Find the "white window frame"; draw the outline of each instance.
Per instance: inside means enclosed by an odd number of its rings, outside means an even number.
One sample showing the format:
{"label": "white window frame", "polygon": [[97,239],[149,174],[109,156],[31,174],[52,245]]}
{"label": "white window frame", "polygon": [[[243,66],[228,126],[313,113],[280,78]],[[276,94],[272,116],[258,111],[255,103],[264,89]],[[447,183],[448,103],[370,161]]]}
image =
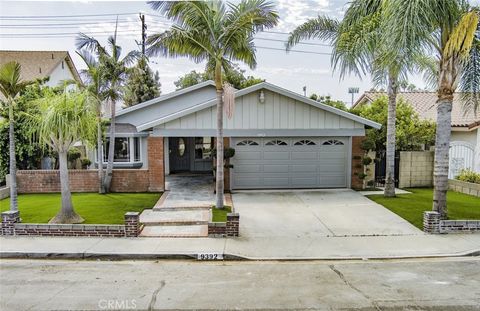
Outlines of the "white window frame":
{"label": "white window frame", "polygon": [[[129,149],[129,160],[128,162],[122,161],[115,161],[115,158],[113,163],[116,164],[120,165],[144,163],[143,162],[142,138],[143,137],[135,136],[127,136],[115,135],[115,138],[126,138],[128,139]],[[139,160],[135,162],[135,149],[134,151],[135,145],[134,141],[135,137],[139,139]],[[98,162],[98,154],[99,153],[95,152],[95,160],[97,164]],[[103,149],[105,145],[106,144],[102,144],[102,155],[104,154],[104,150]],[[108,164],[108,161],[103,161],[103,165]]]}

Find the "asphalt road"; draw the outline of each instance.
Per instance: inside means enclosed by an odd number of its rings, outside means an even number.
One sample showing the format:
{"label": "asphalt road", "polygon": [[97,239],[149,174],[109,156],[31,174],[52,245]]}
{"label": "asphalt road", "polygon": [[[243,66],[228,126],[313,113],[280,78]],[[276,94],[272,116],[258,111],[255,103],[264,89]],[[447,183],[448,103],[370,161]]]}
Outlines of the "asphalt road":
{"label": "asphalt road", "polygon": [[245,262],[147,261],[85,261],[51,260],[0,260],[0,310],[108,310],[215,309],[332,310],[480,310],[480,258],[439,259],[372,261]]}

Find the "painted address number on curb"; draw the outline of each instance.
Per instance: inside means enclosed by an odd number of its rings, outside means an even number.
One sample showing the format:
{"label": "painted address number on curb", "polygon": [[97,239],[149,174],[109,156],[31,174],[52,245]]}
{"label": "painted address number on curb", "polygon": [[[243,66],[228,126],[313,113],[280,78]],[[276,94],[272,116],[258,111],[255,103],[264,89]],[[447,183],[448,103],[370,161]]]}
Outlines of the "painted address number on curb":
{"label": "painted address number on curb", "polygon": [[201,253],[197,255],[197,260],[223,260],[223,254],[209,253]]}

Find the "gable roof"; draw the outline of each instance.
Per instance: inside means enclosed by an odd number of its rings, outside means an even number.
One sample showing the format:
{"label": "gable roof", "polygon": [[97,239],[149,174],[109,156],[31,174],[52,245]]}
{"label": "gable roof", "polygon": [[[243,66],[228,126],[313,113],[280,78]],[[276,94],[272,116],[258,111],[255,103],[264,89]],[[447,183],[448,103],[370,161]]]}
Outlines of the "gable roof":
{"label": "gable roof", "polygon": [[4,50],[0,50],[0,67],[6,63],[13,61],[20,63],[21,67],[21,78],[24,80],[33,80],[49,76],[58,65],[63,61],[65,61],[76,81],[82,82],[78,72],[68,52],[69,51],[24,51]]}
{"label": "gable roof", "polygon": [[[437,92],[430,92],[423,91],[419,92],[402,92],[398,93],[398,97],[403,99],[408,102],[419,115],[421,119],[436,121],[437,113],[436,106],[437,96]],[[452,105],[451,126],[454,127],[466,127],[476,122],[480,121],[480,111],[474,112],[473,110],[465,111],[463,103],[461,99],[461,93],[454,93],[454,97]],[[388,95],[384,92],[365,92],[355,103],[352,108],[368,103],[372,102],[379,97]]]}
{"label": "gable roof", "polygon": [[[235,93],[235,97],[239,97],[263,89],[271,91],[304,103],[332,113],[357,122],[377,129],[382,128],[380,124],[353,114],[344,111],[318,102],[293,92],[269,83],[267,82],[262,82],[244,89],[238,90]],[[137,128],[139,131],[146,130],[150,128],[196,112],[212,106],[216,105],[216,97],[185,109],[179,110],[168,115],[162,116],[157,119],[138,125]],[[209,82],[214,85],[213,81],[206,81]]]}

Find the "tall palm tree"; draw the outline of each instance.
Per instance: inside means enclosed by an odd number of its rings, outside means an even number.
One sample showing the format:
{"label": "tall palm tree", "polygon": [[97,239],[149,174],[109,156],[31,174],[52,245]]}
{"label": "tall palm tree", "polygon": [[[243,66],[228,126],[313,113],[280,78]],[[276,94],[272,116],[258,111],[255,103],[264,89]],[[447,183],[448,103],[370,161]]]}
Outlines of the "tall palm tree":
{"label": "tall palm tree", "polygon": [[222,71],[226,73],[234,61],[239,61],[245,63],[252,69],[256,67],[255,45],[253,39],[254,34],[277,25],[279,18],[272,2],[264,0],[243,0],[238,3],[225,3],[221,1],[167,1],[149,2],[152,8],[159,11],[175,23],[168,31],[152,35],[148,39],[149,47],[147,51],[150,55],[161,55],[169,57],[187,57],[197,63],[206,62],[207,71],[213,71],[215,80],[217,103],[217,124],[216,147],[217,151],[216,176],[216,208],[223,208],[224,177],[223,162],[224,147],[223,142],[223,98],[224,89],[222,77]]}
{"label": "tall palm tree", "polygon": [[414,1],[392,0],[386,15],[385,37],[389,45],[398,50],[403,50],[408,53],[415,52],[423,52],[436,55],[438,63],[437,90],[437,124],[435,149],[433,210],[439,212],[442,218],[448,218],[446,196],[448,188],[449,149],[451,126],[451,113],[454,94],[458,87],[463,91],[463,98],[466,105],[478,106],[480,99],[480,76],[479,72],[480,52],[479,9],[469,5],[468,1],[460,0],[430,0]]}
{"label": "tall palm tree", "polygon": [[19,93],[25,89],[29,85],[34,83],[36,81],[22,81],[20,77],[21,71],[21,65],[16,62],[9,62],[0,67],[0,91],[5,98],[5,103],[8,107],[9,111],[9,162],[10,184],[10,211],[18,211],[17,191],[16,174],[16,156],[15,145],[14,122],[14,112],[15,100]]}
{"label": "tall palm tree", "polygon": [[78,141],[91,145],[95,143],[97,123],[96,114],[96,107],[92,106],[89,98],[90,94],[86,92],[71,92],[65,91],[64,93],[56,94],[52,92],[38,101],[40,113],[39,115],[31,118],[31,128],[34,135],[41,143],[49,146],[58,153],[60,168],[61,202],[61,209],[57,215],[49,221],[52,223],[79,223],[83,222],[83,218],[76,213],[73,208],[69,183],[67,152]]}
{"label": "tall palm tree", "polygon": [[395,176],[394,172],[395,146],[396,100],[398,91],[399,81],[405,78],[406,74],[410,68],[410,62],[411,58],[406,55],[397,55],[396,62],[385,62],[386,55],[395,57],[395,51],[382,41],[382,25],[385,8],[389,4],[389,0],[353,0],[348,8],[342,21],[332,19],[326,16],[319,16],[304,23],[291,32],[286,45],[287,51],[302,40],[315,38],[327,41],[332,45],[332,53],[331,62],[333,67],[340,72],[341,79],[346,73],[353,73],[361,77],[369,71],[376,83],[381,84],[387,83],[388,103],[388,114],[386,152],[386,174],[384,196],[389,197],[395,196]]}
{"label": "tall palm tree", "polygon": [[104,82],[102,70],[99,66],[99,61],[91,54],[85,50],[76,51],[88,68],[81,70],[81,74],[84,78],[86,85],[86,89],[91,95],[91,99],[96,107],[97,119],[97,147],[98,169],[99,191],[101,194],[105,193],[103,162],[103,139],[102,116],[102,107],[104,95],[103,88],[104,90]]}
{"label": "tall palm tree", "polygon": [[[115,29],[114,35],[108,38],[108,49],[104,47],[94,38],[80,33],[76,40],[76,46],[78,50],[85,49],[89,50],[97,55],[99,62],[99,67],[105,84],[104,95],[104,100],[110,105],[110,128],[109,139],[108,160],[106,174],[104,180],[104,187],[106,192],[110,192],[113,169],[115,141],[115,132],[116,104],[123,96],[123,90],[125,81],[127,77],[127,67],[140,57],[140,51],[129,51],[122,59],[121,55],[122,49],[117,43],[117,29]],[[99,160],[99,166],[103,166],[103,155]]]}

